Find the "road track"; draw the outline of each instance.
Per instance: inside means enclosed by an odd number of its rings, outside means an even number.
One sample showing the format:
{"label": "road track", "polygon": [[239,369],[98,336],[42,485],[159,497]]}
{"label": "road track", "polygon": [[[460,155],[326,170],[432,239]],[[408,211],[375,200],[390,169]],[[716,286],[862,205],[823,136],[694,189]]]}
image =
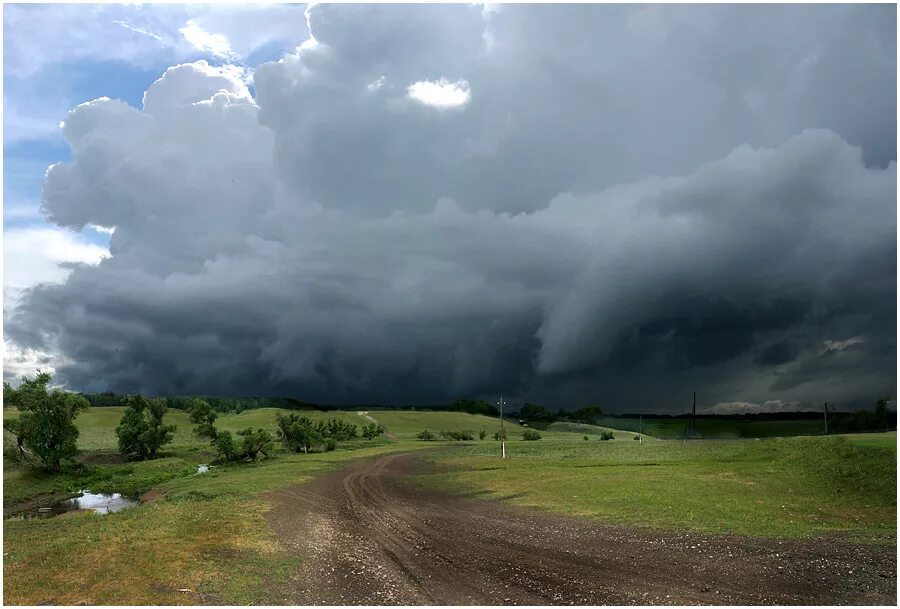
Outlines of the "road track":
{"label": "road track", "polygon": [[896,548],[855,544],[832,539],[798,541],[651,531],[550,514],[497,502],[459,497],[423,489],[409,481],[423,467],[420,452],[382,456],[268,495],[276,504],[269,517],[283,544],[303,559],[290,596],[270,599],[275,604],[467,605],[646,604],[896,604]]}

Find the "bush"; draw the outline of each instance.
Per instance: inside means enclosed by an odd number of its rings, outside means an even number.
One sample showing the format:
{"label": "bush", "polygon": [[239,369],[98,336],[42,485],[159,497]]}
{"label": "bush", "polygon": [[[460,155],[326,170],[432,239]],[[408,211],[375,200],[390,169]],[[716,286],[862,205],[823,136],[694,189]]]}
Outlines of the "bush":
{"label": "bush", "polygon": [[315,430],[323,439],[331,438],[338,442],[346,441],[358,437],[358,429],[356,425],[345,422],[333,416],[327,420],[316,423]]}
{"label": "bush", "polygon": [[486,437],[487,434],[485,430],[481,429],[479,433],[479,440],[481,440],[483,441]]}
{"label": "bush", "polygon": [[538,431],[531,429],[523,431],[522,436],[523,440],[529,441],[533,441],[540,440],[542,436]]}
{"label": "bush", "polygon": [[633,438],[633,440],[638,441],[640,440],[640,436],[639,435],[635,435]]}
{"label": "bush", "polygon": [[587,435],[585,435],[584,437],[583,435],[583,440],[586,441],[590,440],[589,439]]}
{"label": "bush", "polygon": [[139,395],[126,396],[123,402],[126,407],[119,425],[116,429],[120,453],[130,460],[144,460],[156,458],[159,450],[162,446],[172,441],[176,426],[164,424],[163,419],[167,410],[166,399],[147,399]]}
{"label": "bush", "polygon": [[440,431],[440,437],[446,440],[461,441],[470,441],[474,440],[474,434],[470,431]]}
{"label": "bush", "polygon": [[336,443],[334,439],[330,438],[326,441],[325,446],[325,450],[328,451],[334,451],[336,448]]}
{"label": "bush", "polygon": [[605,431],[601,433],[600,438],[601,441],[605,441],[614,440],[614,434],[611,432]]}
{"label": "bush", "polygon": [[384,433],[384,429],[383,425],[379,424],[373,422],[362,427],[362,436],[366,439],[370,440],[376,438]]}
{"label": "bush", "polygon": [[501,434],[502,433],[498,431],[493,434],[493,436],[494,440],[499,441],[502,439],[505,439],[505,435]]}
{"label": "bush", "polygon": [[62,463],[71,461],[77,452],[77,440],[79,432],[73,420],[89,406],[88,400],[79,395],[55,389],[48,393],[47,388],[51,378],[51,374],[38,372],[34,379],[24,378],[19,387],[14,389],[5,382],[3,388],[4,404],[17,406],[21,413],[18,419],[3,420],[4,429],[15,436],[18,453],[23,457],[36,456],[44,467],[53,471],[60,471]]}
{"label": "bush", "polygon": [[417,439],[423,441],[435,441],[435,436],[429,430],[425,429],[416,436]]}

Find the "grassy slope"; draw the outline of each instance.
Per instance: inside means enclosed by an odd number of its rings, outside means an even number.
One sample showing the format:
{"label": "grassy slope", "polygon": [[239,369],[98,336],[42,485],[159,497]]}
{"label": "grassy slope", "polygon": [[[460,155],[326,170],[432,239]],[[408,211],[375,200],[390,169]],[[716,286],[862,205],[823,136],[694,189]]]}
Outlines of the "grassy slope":
{"label": "grassy slope", "polygon": [[801,537],[839,531],[888,542],[896,536],[896,449],[854,445],[839,437],[822,438],[796,438],[759,441],[657,442],[570,442],[547,440],[536,442],[511,442],[508,449],[511,458],[501,462],[488,447],[478,445],[447,452],[435,458],[450,470],[424,477],[426,483],[449,489],[507,499],[520,504],[625,523],[655,527],[768,536]]}

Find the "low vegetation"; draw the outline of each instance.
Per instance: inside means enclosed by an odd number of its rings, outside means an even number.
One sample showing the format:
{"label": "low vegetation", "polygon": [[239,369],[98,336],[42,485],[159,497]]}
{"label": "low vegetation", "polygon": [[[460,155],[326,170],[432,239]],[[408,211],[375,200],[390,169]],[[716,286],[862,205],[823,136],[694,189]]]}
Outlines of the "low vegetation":
{"label": "low vegetation", "polygon": [[861,440],[838,437],[805,437],[751,441],[623,442],[590,443],[559,440],[507,443],[508,458],[499,462],[490,445],[473,444],[430,457],[441,464],[440,472],[423,476],[422,483],[460,492],[506,498],[525,505],[616,522],[661,528],[783,537],[805,537],[840,532],[859,540],[892,543],[896,540],[896,434],[888,434],[880,447],[871,434]]}

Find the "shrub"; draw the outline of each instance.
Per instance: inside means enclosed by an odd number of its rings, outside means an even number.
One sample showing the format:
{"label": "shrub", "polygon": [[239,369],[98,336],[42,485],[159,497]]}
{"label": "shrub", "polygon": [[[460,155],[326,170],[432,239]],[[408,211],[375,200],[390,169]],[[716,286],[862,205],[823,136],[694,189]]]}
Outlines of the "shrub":
{"label": "shrub", "polygon": [[640,436],[639,435],[635,435],[633,438],[633,440],[637,441],[640,440]]}
{"label": "shrub", "polygon": [[540,440],[542,436],[538,431],[531,429],[523,431],[522,436],[523,440],[529,441],[533,441]]}
{"label": "shrub", "polygon": [[328,451],[334,451],[336,448],[336,443],[334,439],[330,438],[326,440],[325,446],[325,450]]}
{"label": "shrub", "polygon": [[586,441],[590,440],[589,439],[587,435],[585,435],[584,437],[583,435],[583,440]]}
{"label": "shrub", "polygon": [[425,429],[416,436],[418,440],[425,441],[435,441],[435,436],[429,430]]}
{"label": "shrub", "polygon": [[474,434],[470,431],[441,431],[440,434],[441,438],[448,440],[459,441],[470,441],[474,440]]}
{"label": "shrub", "polygon": [[3,428],[15,436],[18,452],[23,458],[34,454],[44,467],[53,471],[59,471],[63,462],[71,461],[77,451],[78,430],[73,420],[90,405],[81,395],[54,389],[48,393],[47,387],[51,378],[51,374],[39,372],[33,380],[25,378],[16,390],[4,382],[4,403],[16,405],[21,413],[18,419],[4,420]]}
{"label": "shrub", "polygon": [[502,439],[505,439],[505,435],[498,431],[493,434],[493,436],[494,440],[498,441]]}
{"label": "shrub", "polygon": [[126,407],[119,425],[116,429],[120,453],[130,460],[144,460],[156,458],[159,450],[162,446],[172,441],[176,426],[164,424],[163,419],[167,411],[166,401],[162,399],[147,399],[139,395],[126,396],[123,402]]}
{"label": "shrub", "polygon": [[346,441],[358,437],[358,429],[356,425],[345,422],[333,416],[327,420],[316,423],[315,430],[321,438],[331,438],[338,442]]}
{"label": "shrub", "polygon": [[611,432],[605,431],[600,434],[600,440],[603,441],[614,440],[614,436],[615,435]]}
{"label": "shrub", "polygon": [[383,425],[379,424],[373,422],[362,427],[362,436],[366,439],[370,440],[376,438],[384,433],[384,429]]}
{"label": "shrub", "polygon": [[481,429],[479,433],[479,440],[481,440],[483,441],[486,437],[487,434],[485,430]]}

